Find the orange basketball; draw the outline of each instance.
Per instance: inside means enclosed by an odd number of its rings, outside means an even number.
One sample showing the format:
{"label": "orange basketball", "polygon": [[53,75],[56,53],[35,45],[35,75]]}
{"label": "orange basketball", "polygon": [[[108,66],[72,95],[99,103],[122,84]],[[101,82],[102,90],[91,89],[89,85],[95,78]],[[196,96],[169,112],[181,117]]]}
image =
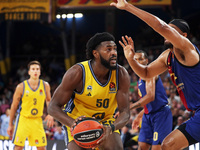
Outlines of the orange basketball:
{"label": "orange basketball", "polygon": [[102,138],[103,130],[99,122],[93,118],[92,118],[86,117],[88,118],[83,118],[83,120],[77,122],[77,124],[72,132],[73,137],[75,142],[81,147],[86,148],[91,148],[97,145],[97,141]]}

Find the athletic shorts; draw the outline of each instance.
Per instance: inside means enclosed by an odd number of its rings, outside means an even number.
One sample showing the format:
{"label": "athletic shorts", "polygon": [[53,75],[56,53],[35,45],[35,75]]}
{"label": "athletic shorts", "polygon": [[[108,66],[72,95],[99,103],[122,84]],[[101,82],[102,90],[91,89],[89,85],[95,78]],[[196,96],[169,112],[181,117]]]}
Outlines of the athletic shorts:
{"label": "athletic shorts", "polygon": [[29,143],[30,146],[34,146],[39,147],[46,146],[47,144],[46,135],[43,126],[42,118],[41,117],[33,118],[28,118],[23,116],[19,114],[18,115],[16,119],[15,128],[15,129],[12,141],[15,145],[20,146],[24,146],[25,144],[25,140],[28,139]]}
{"label": "athletic shorts", "polygon": [[[73,136],[72,136],[70,131],[70,127],[66,126],[63,127],[63,128],[65,131],[65,143],[67,147],[68,143],[69,143],[73,140]],[[101,124],[108,125],[109,125],[109,124],[114,122],[113,119],[112,119],[105,121]],[[119,130],[118,130],[113,131],[120,134]]]}
{"label": "athletic shorts", "polygon": [[197,111],[196,109],[194,116],[193,116],[187,121],[181,125],[180,126],[178,129],[185,135],[190,145],[195,143],[200,142],[200,107]]}
{"label": "athletic shorts", "polygon": [[148,114],[144,114],[142,120],[142,124],[139,135],[139,140],[137,141],[147,143],[151,145],[160,145],[164,139],[172,130],[172,114],[170,109],[169,106],[164,106],[166,107],[162,107],[159,111]]}

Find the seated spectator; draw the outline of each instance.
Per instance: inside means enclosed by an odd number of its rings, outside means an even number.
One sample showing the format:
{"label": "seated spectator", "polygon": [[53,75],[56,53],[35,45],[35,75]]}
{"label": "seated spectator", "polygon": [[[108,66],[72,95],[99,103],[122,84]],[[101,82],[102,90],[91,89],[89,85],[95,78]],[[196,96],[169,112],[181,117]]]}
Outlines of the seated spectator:
{"label": "seated spectator", "polygon": [[63,132],[61,124],[58,124],[58,127],[57,125],[56,130],[53,137],[55,141],[56,140],[64,140],[64,130]]}
{"label": "seated spectator", "polygon": [[179,116],[177,120],[177,123],[175,127],[174,126],[174,130],[178,128],[185,120],[186,119],[182,116]]}
{"label": "seated spectator", "polygon": [[19,78],[20,83],[21,82],[25,80],[26,78],[27,80],[27,72],[28,72],[26,68],[22,65],[23,66],[19,66],[21,67],[17,70],[17,74]]}
{"label": "seated spectator", "polygon": [[2,114],[5,114],[7,108],[10,108],[9,100],[4,96],[6,95],[2,95],[3,102],[4,103],[0,105],[0,109]]}
{"label": "seated spectator", "polygon": [[0,139],[3,140],[8,140],[9,139],[9,135],[7,133],[7,129],[9,124],[10,116],[10,110],[8,107],[5,112],[7,112],[5,114],[1,115],[0,120],[1,125],[0,132]]}

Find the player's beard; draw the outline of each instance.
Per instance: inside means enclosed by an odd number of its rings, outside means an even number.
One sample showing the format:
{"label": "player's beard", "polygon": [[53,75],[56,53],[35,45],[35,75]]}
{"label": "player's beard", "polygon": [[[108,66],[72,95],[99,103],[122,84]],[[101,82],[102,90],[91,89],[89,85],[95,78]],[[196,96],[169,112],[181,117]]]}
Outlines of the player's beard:
{"label": "player's beard", "polygon": [[100,55],[101,64],[105,67],[109,69],[110,70],[115,70],[117,67],[117,62],[115,66],[111,66],[110,63],[110,62],[113,57],[109,59],[109,61],[106,60]]}

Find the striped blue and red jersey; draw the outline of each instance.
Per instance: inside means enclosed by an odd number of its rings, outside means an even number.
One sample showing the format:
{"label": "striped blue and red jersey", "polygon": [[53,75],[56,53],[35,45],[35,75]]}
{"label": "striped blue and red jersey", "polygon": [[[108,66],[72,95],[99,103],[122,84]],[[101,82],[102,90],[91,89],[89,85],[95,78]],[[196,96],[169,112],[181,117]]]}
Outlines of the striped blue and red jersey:
{"label": "striped blue and red jersey", "polygon": [[[180,63],[175,56],[173,52],[170,51],[167,61],[168,69],[169,72],[172,80],[177,89],[177,90],[182,101],[185,107],[188,111],[193,111],[198,109],[199,107],[200,109],[200,60],[196,65],[192,66],[186,66]],[[196,48],[196,49],[199,55],[200,53],[197,47]]]}
{"label": "striped blue and red jersey", "polygon": [[[147,114],[152,113],[158,111],[162,108],[168,104],[167,95],[161,80],[160,77],[156,80],[155,93],[155,97],[154,101],[153,101],[149,103],[144,106],[144,113]],[[146,86],[145,81],[140,78],[138,81],[138,93],[140,97],[144,97],[146,94]]]}

